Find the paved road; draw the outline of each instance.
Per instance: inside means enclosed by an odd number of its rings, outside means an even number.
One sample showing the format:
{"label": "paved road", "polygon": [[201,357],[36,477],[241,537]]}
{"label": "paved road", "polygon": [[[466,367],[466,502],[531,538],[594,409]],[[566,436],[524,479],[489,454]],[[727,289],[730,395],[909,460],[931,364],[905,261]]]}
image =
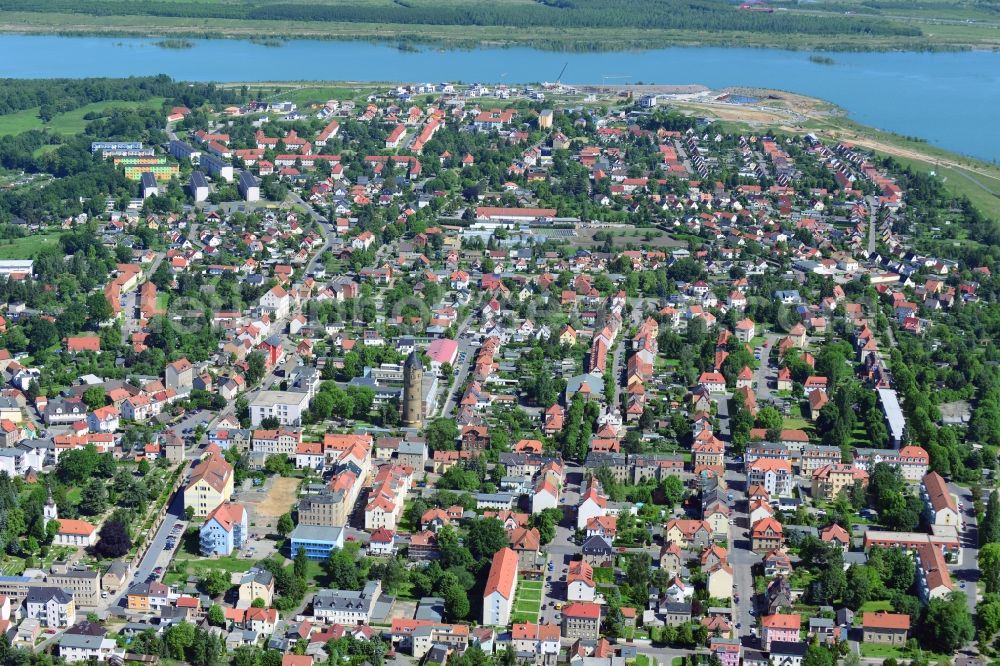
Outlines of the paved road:
{"label": "paved road", "polygon": [[[183,487],[175,494],[167,507],[167,515],[154,536],[150,545],[140,563],[133,573],[133,577],[128,584],[145,581],[157,566],[161,566],[165,568],[172,558],[174,552],[166,550],[166,541],[176,522],[184,522],[186,528],[183,503]],[[125,607],[125,590],[107,600],[112,608]]]}
{"label": "paved road", "polygon": [[729,539],[730,547],[729,560],[734,572],[734,594],[739,596],[739,602],[734,601],[733,622],[740,625],[739,632],[740,637],[750,636],[750,630],[755,624],[755,619],[751,612],[753,605],[754,589],[751,569],[753,565],[761,561],[761,557],[750,550],[750,542],[748,530],[748,507],[745,494],[746,481],[737,464],[731,463],[726,473],[726,482],[733,495],[733,510],[732,517],[735,524],[731,525]]}
{"label": "paved road", "polygon": [[471,370],[471,366],[478,346],[468,333],[472,317],[471,313],[459,325],[455,338],[458,342],[458,352],[456,364],[453,369],[453,380],[447,389],[447,393],[440,414],[442,416],[448,416],[460,398],[457,394],[458,389],[464,384]]}
{"label": "paved road", "polygon": [[978,582],[980,574],[978,566],[978,530],[977,521],[974,509],[974,500],[971,490],[954,484],[949,484],[949,489],[963,506],[961,513],[966,526],[960,537],[962,548],[960,560],[951,572],[958,590],[966,594],[970,612],[975,612],[975,607],[978,600]]}
{"label": "paved road", "polygon": [[777,374],[776,367],[769,362],[770,353],[775,344],[782,336],[777,333],[766,333],[765,338],[767,346],[759,346],[754,350],[760,352],[760,361],[754,375],[756,396],[759,405],[772,399],[772,394],[776,389]]}

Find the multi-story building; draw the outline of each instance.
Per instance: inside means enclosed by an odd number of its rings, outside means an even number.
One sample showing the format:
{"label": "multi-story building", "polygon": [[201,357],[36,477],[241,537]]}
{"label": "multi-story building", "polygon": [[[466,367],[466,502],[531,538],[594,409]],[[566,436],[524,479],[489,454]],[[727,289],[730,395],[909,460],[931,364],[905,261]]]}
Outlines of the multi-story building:
{"label": "multi-story building", "polygon": [[770,649],[772,642],[800,642],[801,617],[797,614],[774,614],[765,616],[761,620],[762,629],[761,640],[762,647],[765,651]]}
{"label": "multi-story building", "polygon": [[768,492],[771,497],[788,497],[792,495],[794,485],[791,464],[788,460],[760,458],[749,465],[748,472],[748,486],[760,485]]}
{"label": "multi-story building", "polygon": [[868,473],[849,464],[836,463],[836,464],[826,465],[814,471],[812,475],[812,494],[814,498],[822,498],[829,501],[833,500],[843,491],[848,490],[857,483],[866,486],[868,481]]}
{"label": "multi-story building", "polygon": [[922,447],[910,445],[897,449],[872,449],[860,448],[855,450],[853,465],[870,473],[876,463],[884,463],[899,468],[904,479],[913,483],[919,483],[929,469],[929,455]]}
{"label": "multi-story building", "polygon": [[783,535],[783,525],[773,518],[766,518],[752,525],[751,532],[751,548],[755,553],[764,554],[772,550],[782,547],[784,542]]}
{"label": "multi-story building", "polygon": [[233,551],[241,548],[248,534],[248,514],[243,504],[224,502],[211,512],[200,529],[200,550],[203,556],[220,555],[230,555]]}
{"label": "multi-story building", "polygon": [[290,535],[290,553],[293,557],[301,548],[309,559],[320,560],[326,560],[334,549],[344,548],[344,528],[340,526],[328,527],[324,526],[306,525],[300,523]]}
{"label": "multi-story building", "polygon": [[532,663],[538,666],[554,666],[557,662],[560,650],[560,626],[552,624],[516,623],[512,625],[511,638],[512,646],[516,655],[532,655]]}
{"label": "multi-story building", "polygon": [[252,431],[251,450],[263,458],[273,455],[286,455],[290,459],[295,458],[297,446],[302,442],[302,430],[297,428],[279,428],[274,430],[258,429]]}
{"label": "multi-story building", "polygon": [[595,598],[596,588],[595,582],[593,578],[593,568],[586,562],[582,560],[578,560],[570,563],[566,580],[567,584],[567,599],[570,601],[578,601],[593,602]]}
{"label": "multi-story building", "polygon": [[945,598],[954,588],[942,549],[934,545],[926,544],[916,547],[916,554],[918,591],[921,599],[926,603],[933,599]]}
{"label": "multi-story building", "polygon": [[483,625],[490,626],[505,626],[509,624],[517,584],[518,564],[517,554],[511,548],[502,548],[494,556],[484,591],[483,608]]}
{"label": "multi-story building", "polygon": [[365,510],[365,530],[385,529],[395,530],[404,507],[405,498],[412,481],[412,469],[404,466],[389,464],[381,467],[375,477],[373,488],[369,494]]}
{"label": "multi-story building", "polygon": [[362,591],[342,590],[320,590],[313,596],[313,615],[317,620],[321,620],[329,624],[337,624],[348,626],[367,624],[371,621],[371,614],[381,594],[381,581],[368,581]]}
{"label": "multi-story building", "polygon": [[234,472],[232,467],[220,453],[213,453],[192,469],[191,475],[184,491],[184,508],[192,507],[196,516],[206,516],[216,509],[221,504],[230,500],[234,489]]}
{"label": "multi-story building", "polygon": [[939,526],[950,526],[960,530],[962,523],[961,515],[954,497],[951,493],[945,481],[937,472],[931,471],[924,476],[920,484],[921,497],[924,503],[925,511],[929,524]]}
{"label": "multi-story building", "polygon": [[47,584],[55,586],[71,593],[77,607],[95,607],[100,603],[101,587],[101,577],[99,571],[83,568],[49,573],[45,580]]}
{"label": "multi-story building", "polygon": [[[308,409],[309,403],[308,393],[291,391],[273,391],[269,390],[260,392],[250,403],[250,410],[251,422],[254,427],[259,427],[264,419],[275,417],[279,424],[285,426],[300,426],[303,413]],[[294,456],[294,447],[291,452]]]}
{"label": "multi-story building", "polygon": [[562,637],[572,639],[596,640],[600,637],[601,605],[590,602],[574,602],[562,608]]}
{"label": "multi-story building", "polygon": [[238,594],[237,607],[242,608],[250,607],[256,599],[261,599],[266,607],[272,606],[274,595],[274,578],[272,573],[267,570],[254,567],[242,575],[238,588]]}
{"label": "multi-story building", "polygon": [[23,603],[26,618],[37,620],[44,627],[53,629],[66,628],[76,623],[76,604],[72,593],[57,587],[29,587]]}

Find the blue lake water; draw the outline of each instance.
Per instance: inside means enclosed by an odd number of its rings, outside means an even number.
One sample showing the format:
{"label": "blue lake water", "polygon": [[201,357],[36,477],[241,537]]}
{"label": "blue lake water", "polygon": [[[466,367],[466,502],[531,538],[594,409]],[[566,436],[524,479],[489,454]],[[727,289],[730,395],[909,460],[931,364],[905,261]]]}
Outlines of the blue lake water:
{"label": "blue lake water", "polygon": [[917,53],[913,52],[833,53],[833,66],[809,62],[809,53],[774,49],[676,48],[600,53],[564,53],[525,48],[450,50],[427,48],[414,52],[368,42],[296,40],[274,47],[227,39],[193,40],[193,49],[163,49],[152,44],[156,40],[139,38],[0,35],[0,76],[26,78],[148,75],[164,73],[177,79],[204,81],[336,80],[421,82],[428,81],[500,82],[521,83],[555,79],[566,64],[565,83],[618,83],[703,84],[714,88],[739,85],[774,88],[826,99],[846,109],[855,121],[906,135],[917,136],[943,147],[991,161],[1000,161],[1000,52]]}

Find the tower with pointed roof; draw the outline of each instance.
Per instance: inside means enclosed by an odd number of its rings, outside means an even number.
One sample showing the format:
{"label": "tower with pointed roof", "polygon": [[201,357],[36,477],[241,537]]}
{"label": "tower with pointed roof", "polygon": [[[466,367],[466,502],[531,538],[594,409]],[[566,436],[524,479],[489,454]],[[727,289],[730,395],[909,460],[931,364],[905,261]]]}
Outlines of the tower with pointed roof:
{"label": "tower with pointed roof", "polygon": [[422,374],[423,370],[422,360],[414,349],[407,358],[404,365],[404,377],[402,415],[402,423],[405,428],[422,428],[423,420]]}
{"label": "tower with pointed roof", "polygon": [[58,520],[58,515],[57,506],[52,496],[51,488],[48,493],[48,497],[43,509],[43,527],[47,527],[48,523],[53,520]]}

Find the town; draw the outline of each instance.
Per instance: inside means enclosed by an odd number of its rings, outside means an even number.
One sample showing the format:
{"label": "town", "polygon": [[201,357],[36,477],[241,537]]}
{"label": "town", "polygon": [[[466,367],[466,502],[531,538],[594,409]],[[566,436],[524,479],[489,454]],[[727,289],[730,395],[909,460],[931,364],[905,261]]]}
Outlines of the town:
{"label": "town", "polygon": [[[4,663],[188,663],[200,666],[400,665],[763,666],[978,664],[997,658],[1000,627],[1000,499],[995,488],[1000,429],[1000,372],[996,228],[930,178],[856,146],[780,129],[753,132],[671,108],[691,91],[641,94],[581,91],[556,83],[543,86],[401,85],[306,102],[231,90],[166,96],[162,108],[94,119],[80,138],[90,150],[75,156],[104,196],[66,196],[55,211],[24,199],[2,225],[11,244],[51,236],[32,256],[15,256],[1,244],[0,391],[0,649]],[[49,198],[74,175],[19,186]],[[717,94],[717,103],[742,104],[739,95]]]}

